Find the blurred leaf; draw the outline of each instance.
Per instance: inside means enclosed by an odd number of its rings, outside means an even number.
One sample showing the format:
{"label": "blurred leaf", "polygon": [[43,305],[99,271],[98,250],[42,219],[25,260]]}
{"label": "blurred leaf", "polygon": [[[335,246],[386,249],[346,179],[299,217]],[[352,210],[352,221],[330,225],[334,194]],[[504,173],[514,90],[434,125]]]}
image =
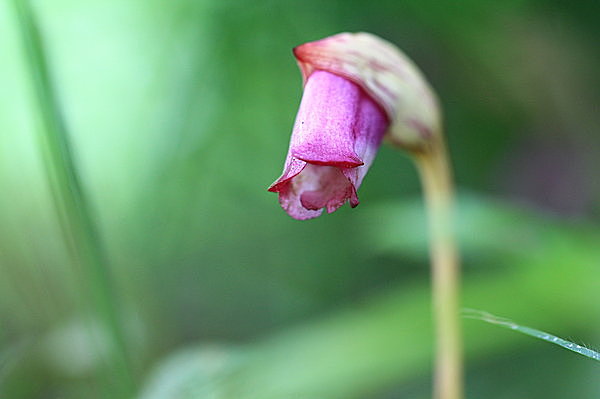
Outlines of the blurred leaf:
{"label": "blurred leaf", "polygon": [[[600,239],[600,231],[593,225],[583,222],[569,222],[552,215],[531,209],[516,207],[495,199],[478,196],[472,193],[463,192],[458,195],[455,226],[463,256],[468,260],[484,261],[507,256],[549,256],[548,251],[560,250],[553,245],[558,242],[567,242],[572,248],[581,247],[581,255],[600,253],[594,246],[588,246],[594,239]],[[372,205],[360,216],[362,239],[370,243],[368,247],[375,253],[384,253],[423,259],[427,254],[427,234],[423,204],[420,198],[396,203]]]}
{"label": "blurred leaf", "polygon": [[[390,386],[429,373],[431,349],[431,334],[428,286],[422,281],[411,287],[373,298],[364,304],[273,336],[242,348],[245,360],[233,368],[225,367],[206,384],[207,377],[201,370],[202,357],[195,355],[197,349],[189,349],[187,360],[196,356],[198,371],[184,377],[177,375],[186,366],[175,367],[181,354],[167,360],[168,366],[158,366],[157,375],[177,383],[169,392],[177,392],[176,396],[155,396],[147,390],[141,398],[160,398],[187,399],[207,397],[223,399],[304,398],[361,398]],[[489,309],[501,309],[503,313],[528,318],[535,324],[558,330],[563,323],[576,328],[589,328],[590,314],[596,314],[600,309],[596,299],[596,283],[589,281],[581,281],[578,276],[598,275],[597,264],[589,261],[598,259],[598,247],[579,246],[577,241],[566,240],[560,249],[555,248],[554,234],[573,234],[558,222],[544,222],[546,236],[537,240],[536,255],[517,251],[500,265],[502,278],[496,272],[464,276],[464,304]],[[465,344],[470,362],[507,350],[517,344],[521,345],[519,336],[486,330],[479,324],[468,324]],[[489,215],[495,212],[502,215],[518,215],[536,230],[537,214],[492,204],[470,197],[470,211],[461,213],[461,219],[465,226],[478,226],[480,215]],[[507,240],[506,224],[503,218],[486,218],[485,233],[490,239],[474,247],[481,251],[491,242]],[[403,234],[384,234],[388,241],[397,237],[400,244],[409,242],[416,247],[425,247],[425,237],[405,239],[408,230],[424,223],[419,217],[410,219],[414,224],[400,223]],[[409,204],[394,209],[393,205],[385,208],[391,223],[415,212]],[[545,289],[545,279],[563,269],[565,258],[569,263],[569,275],[552,280],[552,290]],[[555,292],[569,291],[576,285],[580,295],[562,299],[560,306],[555,306]],[[578,232],[579,237],[594,241],[598,236],[598,230],[584,229]],[[146,387],[159,387],[158,381],[151,379]],[[531,310],[544,305],[544,311],[532,315]],[[555,257],[559,250],[565,257]],[[371,219],[377,225],[381,219]]]}
{"label": "blurred leaf", "polygon": [[[212,345],[203,345],[196,348],[191,348],[179,351],[170,355],[155,372],[151,374],[149,382],[140,395],[143,399],[154,399],[188,397],[194,397],[212,399],[221,397],[224,393],[219,390],[219,381],[225,376],[232,374],[239,366],[242,358],[237,350],[226,346]],[[195,381],[193,385],[188,384],[191,380]]]}

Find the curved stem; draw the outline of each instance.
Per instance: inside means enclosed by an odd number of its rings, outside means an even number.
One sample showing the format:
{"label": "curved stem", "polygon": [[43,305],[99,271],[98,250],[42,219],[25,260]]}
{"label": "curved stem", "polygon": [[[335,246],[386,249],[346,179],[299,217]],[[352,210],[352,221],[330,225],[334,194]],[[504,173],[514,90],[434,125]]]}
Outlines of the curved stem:
{"label": "curved stem", "polygon": [[463,395],[462,344],[459,311],[460,269],[453,228],[453,203],[454,197],[450,166],[445,144],[440,137],[427,152],[417,154],[415,160],[421,177],[428,216],[430,240],[430,252],[432,267],[432,279],[433,311],[435,326],[436,354],[434,388],[434,399],[460,399]]}

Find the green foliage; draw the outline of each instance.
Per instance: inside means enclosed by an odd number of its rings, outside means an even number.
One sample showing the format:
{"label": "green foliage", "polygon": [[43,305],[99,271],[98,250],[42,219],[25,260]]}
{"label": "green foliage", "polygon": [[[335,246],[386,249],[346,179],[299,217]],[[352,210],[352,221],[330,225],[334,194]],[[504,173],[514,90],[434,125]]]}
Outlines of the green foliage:
{"label": "green foliage", "polygon": [[[152,375],[141,398],[148,399],[163,397],[176,398],[279,398],[296,397],[357,398],[370,397],[381,388],[409,382],[429,373],[431,351],[431,326],[429,308],[429,287],[422,279],[409,285],[394,286],[387,294],[380,294],[340,312],[313,321],[241,347],[193,347],[168,357]],[[505,234],[505,218],[489,219],[488,215],[519,214],[524,225],[531,229],[560,232],[561,256],[556,257],[555,244],[552,240],[539,240],[539,253],[534,256],[521,252],[503,259],[496,257],[496,270],[485,274],[468,273],[464,282],[464,302],[521,316],[555,329],[564,329],[567,324],[574,331],[584,330],[589,322],[589,316],[600,311],[596,298],[595,281],[579,282],[580,296],[562,299],[570,302],[554,306],[554,292],[566,292],[580,280],[577,276],[594,274],[596,265],[589,261],[600,257],[597,247],[581,247],[579,243],[589,239],[598,240],[600,230],[578,232],[580,226],[570,228],[559,222],[550,222],[536,214],[502,205],[491,205],[487,202],[471,196],[461,201],[459,211],[462,229],[472,232],[485,221],[486,234],[496,238],[495,246],[511,246],[515,237]],[[365,219],[365,225],[380,221],[378,226],[403,249],[413,246],[424,249],[427,243],[424,234],[399,234],[406,229],[397,216],[411,215],[412,226],[422,226],[426,223],[419,203],[408,203],[400,206],[387,206]],[[510,353],[523,345],[519,336],[485,328],[475,323],[465,323],[467,336],[466,347],[469,363]],[[476,257],[488,244],[475,243],[471,246],[465,245],[464,254]],[[564,259],[569,259],[569,269],[574,278],[551,278],[564,268]],[[382,222],[384,215],[397,231],[390,232]],[[414,255],[424,258],[425,250],[418,250]],[[532,316],[531,309],[544,309]],[[485,394],[483,390],[472,394],[478,396]],[[463,241],[469,241],[468,235],[462,235]],[[568,357],[564,356],[560,362],[568,362]],[[553,385],[549,383],[547,392],[551,392]]]}
{"label": "green foliage", "polygon": [[90,211],[87,197],[84,193],[73,157],[68,131],[63,120],[53,84],[49,75],[44,46],[42,42],[36,20],[31,11],[28,0],[14,0],[15,9],[22,36],[34,93],[38,104],[37,110],[41,116],[41,126],[38,140],[40,151],[43,155],[44,166],[62,233],[62,237],[73,259],[73,263],[81,270],[83,283],[90,297],[91,307],[96,311],[111,334],[111,338],[108,342],[108,368],[115,371],[112,375],[114,395],[126,397],[133,394],[133,386],[124,335],[115,304],[116,298],[111,286],[109,265],[106,258],[102,241],[98,234],[96,223]]}

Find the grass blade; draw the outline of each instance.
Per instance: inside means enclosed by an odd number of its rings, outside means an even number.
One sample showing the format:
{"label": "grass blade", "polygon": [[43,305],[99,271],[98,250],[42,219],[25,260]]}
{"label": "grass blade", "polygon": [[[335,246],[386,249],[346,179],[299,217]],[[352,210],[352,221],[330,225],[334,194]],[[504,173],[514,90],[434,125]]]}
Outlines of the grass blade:
{"label": "grass blade", "polygon": [[471,309],[463,309],[463,317],[479,320],[511,329],[522,333],[557,345],[597,361],[600,361],[600,353],[586,347],[561,338],[543,331],[517,324],[508,319],[495,316],[487,312]]}
{"label": "grass blade", "polygon": [[134,387],[133,375],[127,353],[125,336],[119,316],[110,274],[108,258],[78,173],[69,138],[68,130],[63,118],[60,106],[50,74],[42,38],[35,17],[28,0],[13,0],[33,90],[41,122],[38,136],[38,140],[43,156],[44,166],[63,236],[74,262],[82,276],[86,300],[108,330],[111,338],[109,354],[107,358],[110,382],[109,386],[115,388],[110,397],[131,397]]}

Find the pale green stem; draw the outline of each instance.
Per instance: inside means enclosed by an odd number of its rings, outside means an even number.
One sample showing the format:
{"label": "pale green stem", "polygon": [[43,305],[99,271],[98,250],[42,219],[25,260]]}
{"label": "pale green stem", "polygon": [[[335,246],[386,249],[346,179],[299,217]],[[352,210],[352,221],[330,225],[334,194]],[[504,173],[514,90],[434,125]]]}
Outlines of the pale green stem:
{"label": "pale green stem", "polygon": [[461,399],[463,395],[463,386],[462,343],[459,310],[460,270],[453,225],[453,202],[454,198],[451,171],[445,144],[440,137],[427,151],[417,154],[415,158],[422,182],[428,216],[430,236],[430,251],[432,270],[433,317],[434,321],[436,349],[434,388],[434,399]]}

